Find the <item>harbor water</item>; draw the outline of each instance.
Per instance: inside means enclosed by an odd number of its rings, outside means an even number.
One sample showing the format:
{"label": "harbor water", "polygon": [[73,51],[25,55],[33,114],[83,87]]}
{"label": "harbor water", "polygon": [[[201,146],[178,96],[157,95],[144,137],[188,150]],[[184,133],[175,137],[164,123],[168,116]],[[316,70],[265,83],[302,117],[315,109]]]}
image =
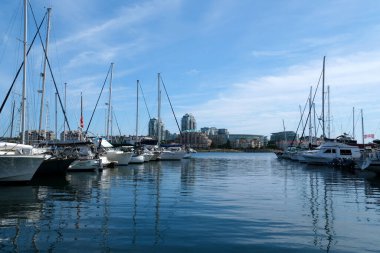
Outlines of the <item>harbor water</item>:
{"label": "harbor water", "polygon": [[44,180],[25,186],[0,186],[0,252],[380,252],[379,234],[380,230],[380,180],[372,175],[350,172],[321,166],[317,167],[286,161],[277,160],[273,153],[196,153],[192,158],[179,161],[159,161],[104,170],[100,172],[68,173],[65,178]]}

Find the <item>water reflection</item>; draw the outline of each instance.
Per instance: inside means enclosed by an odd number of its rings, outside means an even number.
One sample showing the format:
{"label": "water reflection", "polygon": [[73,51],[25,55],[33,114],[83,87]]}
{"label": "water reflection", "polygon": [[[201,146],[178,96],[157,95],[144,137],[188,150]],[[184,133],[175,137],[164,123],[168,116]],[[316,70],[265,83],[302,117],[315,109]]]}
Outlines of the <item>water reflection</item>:
{"label": "water reflection", "polygon": [[364,178],[359,175],[329,168],[309,166],[281,161],[268,154],[197,154],[196,158],[177,162],[156,162],[105,170],[100,173],[69,173],[64,180],[40,182],[30,186],[0,187],[0,251],[63,251],[71,247],[81,251],[137,251],[153,249],[173,249],[178,252],[193,247],[204,250],[212,245],[220,251],[229,248],[250,251],[264,248],[269,251],[302,249],[306,251],[345,251],[376,250],[376,225],[380,225],[380,180],[376,178]]}

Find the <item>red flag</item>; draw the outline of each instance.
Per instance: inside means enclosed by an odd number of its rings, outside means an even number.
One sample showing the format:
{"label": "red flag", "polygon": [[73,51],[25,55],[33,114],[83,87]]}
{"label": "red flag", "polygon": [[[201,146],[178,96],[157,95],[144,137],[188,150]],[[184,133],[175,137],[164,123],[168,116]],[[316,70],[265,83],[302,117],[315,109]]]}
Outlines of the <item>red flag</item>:
{"label": "red flag", "polygon": [[83,116],[81,116],[80,121],[80,127],[83,128],[84,126]]}
{"label": "red flag", "polygon": [[373,134],[365,134],[364,136],[365,140],[366,138],[370,138],[374,139],[375,137],[375,135]]}

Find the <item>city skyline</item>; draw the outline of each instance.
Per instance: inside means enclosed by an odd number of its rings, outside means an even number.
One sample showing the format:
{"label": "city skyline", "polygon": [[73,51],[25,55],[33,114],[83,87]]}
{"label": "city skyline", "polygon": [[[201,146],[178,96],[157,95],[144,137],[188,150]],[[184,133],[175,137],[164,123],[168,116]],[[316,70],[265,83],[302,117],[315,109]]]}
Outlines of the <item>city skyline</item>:
{"label": "city skyline", "polygon": [[[31,5],[39,23],[47,7],[52,7],[51,38],[49,45],[49,57],[61,96],[67,83],[67,108],[71,129],[75,130],[79,124],[80,113],[79,98],[83,91],[84,123],[87,126],[110,64],[114,62],[112,105],[116,119],[123,135],[133,135],[135,131],[136,109],[136,80],[140,80],[146,103],[146,107],[140,92],[139,133],[148,133],[148,120],[157,116],[157,73],[161,73],[166,89],[162,88],[162,120],[169,132],[179,132],[166,95],[168,93],[178,122],[185,113],[193,114],[199,126],[225,128],[234,133],[245,134],[251,133],[269,136],[273,132],[283,131],[283,119],[286,129],[295,131],[300,119],[299,105],[304,107],[312,85],[315,90],[322,68],[322,60],[326,55],[326,87],[330,85],[331,95],[332,135],[336,136],[346,132],[352,134],[352,107],[356,108],[355,123],[357,139],[361,132],[360,109],[363,109],[365,134],[374,134],[376,139],[380,137],[379,105],[375,103],[380,94],[378,87],[380,80],[376,70],[380,68],[379,21],[380,4],[375,1],[324,1],[317,3],[298,1],[279,2],[275,1],[211,1],[197,2],[176,0],[170,1],[95,1],[63,1],[31,0]],[[21,1],[4,1],[0,14],[0,61],[1,95],[6,93],[21,61],[22,19]],[[38,117],[41,62],[43,58],[40,46],[37,42],[28,59],[28,129],[38,129]],[[106,86],[89,131],[95,134],[104,135],[107,97]],[[54,93],[51,75],[47,79],[47,118],[48,130],[54,130]],[[8,101],[1,117],[8,120],[0,129],[2,133],[7,132],[12,102]],[[19,78],[10,100],[18,100],[22,78]],[[315,100],[318,116],[321,112],[321,92],[319,89]],[[30,27],[29,40],[33,37],[36,30],[30,13],[29,18]],[[63,130],[62,115],[59,110],[58,133]],[[46,33],[43,27],[42,36]]]}

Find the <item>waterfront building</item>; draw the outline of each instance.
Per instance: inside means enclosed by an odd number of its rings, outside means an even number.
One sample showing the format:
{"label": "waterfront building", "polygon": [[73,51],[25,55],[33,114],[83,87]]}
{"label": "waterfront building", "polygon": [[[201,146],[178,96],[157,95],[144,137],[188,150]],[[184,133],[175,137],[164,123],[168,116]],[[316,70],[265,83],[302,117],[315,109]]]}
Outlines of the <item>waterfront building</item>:
{"label": "waterfront building", "polygon": [[272,133],[270,139],[271,142],[275,143],[275,145],[279,148],[285,148],[293,143],[293,145],[298,143],[298,141],[299,139],[297,134],[293,131],[284,131],[280,132]]}
{"label": "waterfront building", "polygon": [[179,137],[179,141],[180,143],[191,147],[192,148],[199,149],[206,149],[210,148],[212,141],[206,134],[198,131],[191,130],[187,130],[182,132],[182,133]]}
{"label": "waterfront building", "polygon": [[196,130],[196,121],[193,115],[188,113],[184,115],[181,120],[181,131],[194,130]]}
{"label": "waterfront building", "polygon": [[229,137],[230,143],[232,148],[242,149],[253,148],[261,148],[265,146],[266,146],[267,140],[266,136],[261,135],[243,134],[230,134]]}

